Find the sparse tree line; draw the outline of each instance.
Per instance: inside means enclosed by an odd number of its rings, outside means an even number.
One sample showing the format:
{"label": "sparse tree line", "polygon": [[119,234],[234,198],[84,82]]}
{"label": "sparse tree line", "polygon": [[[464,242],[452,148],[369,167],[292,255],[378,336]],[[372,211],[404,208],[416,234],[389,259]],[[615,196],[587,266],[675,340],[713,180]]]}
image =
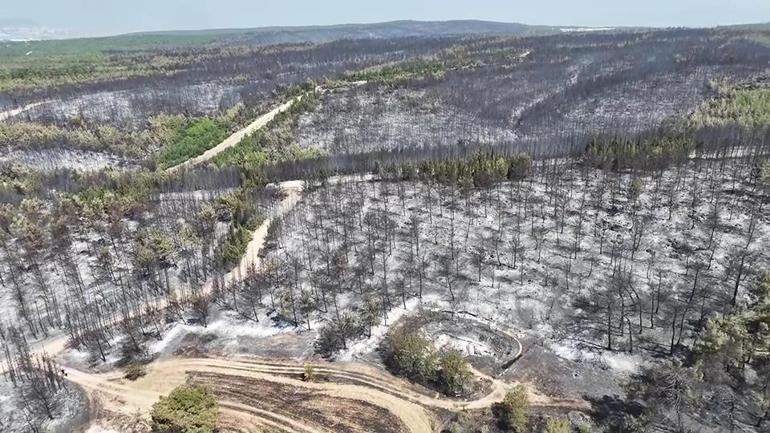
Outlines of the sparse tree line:
{"label": "sparse tree line", "polygon": [[455,159],[424,161],[416,165],[409,164],[389,165],[375,170],[381,180],[396,181],[413,181],[419,179],[425,181],[434,181],[444,185],[454,185],[464,188],[479,188],[490,187],[499,182],[507,180],[520,180],[531,174],[532,162],[528,155],[515,155],[508,157],[491,152],[482,153],[467,159]]}
{"label": "sparse tree line", "polygon": [[52,359],[44,354],[33,354],[22,330],[12,325],[0,325],[0,340],[2,347],[1,365],[7,378],[19,392],[20,402],[18,417],[23,421],[23,425],[34,433],[41,433],[38,419],[43,418],[51,420],[58,416],[62,401],[61,391],[67,387],[64,376]]}

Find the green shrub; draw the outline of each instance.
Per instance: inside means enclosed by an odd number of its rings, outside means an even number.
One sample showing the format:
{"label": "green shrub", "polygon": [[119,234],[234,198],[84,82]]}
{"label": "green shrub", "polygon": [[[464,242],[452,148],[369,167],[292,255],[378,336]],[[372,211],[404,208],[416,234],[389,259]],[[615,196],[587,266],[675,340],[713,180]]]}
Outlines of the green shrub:
{"label": "green shrub", "polygon": [[196,385],[183,385],[173,390],[168,396],[160,398],[158,402],[154,404],[151,413],[151,419],[152,431],[156,433],[215,433],[218,411],[218,406],[214,397],[207,388]]}
{"label": "green shrub", "polygon": [[428,382],[434,380],[438,369],[437,356],[434,348],[429,340],[415,332],[410,332],[403,329],[397,329],[390,337],[388,341],[388,349],[391,365],[396,371],[396,372],[419,382]]}
{"label": "green shrub", "polygon": [[521,433],[525,431],[529,414],[530,404],[527,390],[523,385],[519,384],[507,393],[502,404],[504,421],[511,430],[516,433]]}
{"label": "green shrub", "polygon": [[227,136],[227,127],[220,122],[214,119],[204,117],[193,120],[183,127],[176,130],[170,143],[162,148],[156,157],[156,162],[159,167],[166,168],[179,164],[199,155],[223,141]]}
{"label": "green shrub", "polygon": [[305,365],[303,369],[302,380],[306,382],[311,382],[315,380],[316,375],[314,367],[310,365]]}
{"label": "green shrub", "polygon": [[230,229],[226,237],[220,247],[220,252],[223,268],[228,269],[238,264],[246,252],[248,244],[251,240],[252,236],[252,232],[246,227],[242,225],[233,225]]}
{"label": "green shrub", "polygon": [[441,354],[439,361],[440,369],[439,374],[439,378],[442,384],[446,389],[447,393],[455,395],[460,394],[473,376],[467,362],[460,352],[452,350]]}
{"label": "green shrub", "polygon": [[547,418],[545,429],[545,433],[569,433],[573,430],[570,422],[568,419],[559,417],[555,418]]}

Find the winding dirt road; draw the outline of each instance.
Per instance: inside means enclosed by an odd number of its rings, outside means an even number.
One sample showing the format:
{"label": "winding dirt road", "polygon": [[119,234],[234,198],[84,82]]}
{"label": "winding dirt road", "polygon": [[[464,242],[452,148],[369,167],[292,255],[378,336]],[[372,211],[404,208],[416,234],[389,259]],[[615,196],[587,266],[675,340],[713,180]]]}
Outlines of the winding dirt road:
{"label": "winding dirt road", "polygon": [[[416,391],[412,386],[371,366],[359,363],[312,363],[318,377],[323,377],[325,381],[307,382],[300,379],[305,366],[294,361],[269,360],[235,357],[228,359],[193,359],[183,358],[163,360],[150,365],[146,376],[134,382],[123,380],[118,373],[92,374],[66,369],[70,380],[84,387],[101,400],[106,409],[124,414],[147,413],[160,396],[168,393],[175,387],[187,381],[190,375],[205,373],[241,378],[249,378],[311,391],[315,394],[337,399],[363,402],[383,408],[396,417],[403,425],[404,432],[426,433],[436,431],[437,421],[429,409],[434,408],[456,411],[483,409],[501,401],[512,385],[474,371],[475,374],[491,381],[491,391],[481,398],[467,402],[429,396]],[[299,416],[300,408],[286,407],[254,407],[225,399],[221,402],[227,416],[248,419],[252,422],[287,431],[299,431],[313,433],[330,432],[316,424],[312,418]],[[585,402],[557,401],[536,393],[530,394],[533,405],[581,409],[589,409]],[[268,391],[251,389],[255,395]]]}

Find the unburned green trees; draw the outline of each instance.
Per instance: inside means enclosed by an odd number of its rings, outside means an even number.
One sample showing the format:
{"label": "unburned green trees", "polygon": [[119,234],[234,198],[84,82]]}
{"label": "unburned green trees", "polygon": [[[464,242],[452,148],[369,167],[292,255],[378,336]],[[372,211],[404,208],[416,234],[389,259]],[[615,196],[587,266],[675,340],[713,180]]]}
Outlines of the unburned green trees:
{"label": "unburned green trees", "polygon": [[441,354],[439,362],[440,368],[439,377],[448,394],[458,394],[462,392],[470,381],[473,376],[467,362],[460,352],[454,350],[450,350]]}
{"label": "unburned green trees", "polygon": [[151,412],[152,430],[156,433],[212,433],[216,431],[216,424],[218,412],[218,406],[214,397],[206,387],[195,385],[183,385],[173,390],[168,396],[160,398],[158,402],[154,404]]}
{"label": "unburned green trees", "polygon": [[410,332],[403,329],[397,329],[390,337],[388,343],[388,349],[391,365],[397,372],[420,382],[426,382],[434,379],[438,368],[436,352],[430,341],[421,335],[415,332]]}
{"label": "unburned green trees", "polygon": [[522,384],[517,385],[507,393],[502,404],[504,422],[513,432],[520,433],[524,432],[526,427],[530,408],[529,396],[527,390]]}
{"label": "unburned green trees", "polygon": [[544,431],[544,433],[569,433],[572,431],[572,427],[568,419],[559,417],[557,418],[552,417],[547,419]]}

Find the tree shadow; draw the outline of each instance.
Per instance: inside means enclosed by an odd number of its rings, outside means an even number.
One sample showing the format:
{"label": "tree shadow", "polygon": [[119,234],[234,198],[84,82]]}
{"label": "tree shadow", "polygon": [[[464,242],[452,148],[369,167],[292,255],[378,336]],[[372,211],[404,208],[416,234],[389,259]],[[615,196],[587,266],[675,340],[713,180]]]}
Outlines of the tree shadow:
{"label": "tree shadow", "polygon": [[617,395],[610,396],[606,395],[599,398],[588,396],[583,397],[591,406],[594,417],[600,422],[609,424],[613,424],[619,420],[621,420],[627,415],[637,417],[643,414],[645,408],[641,403],[631,400],[627,400]]}

